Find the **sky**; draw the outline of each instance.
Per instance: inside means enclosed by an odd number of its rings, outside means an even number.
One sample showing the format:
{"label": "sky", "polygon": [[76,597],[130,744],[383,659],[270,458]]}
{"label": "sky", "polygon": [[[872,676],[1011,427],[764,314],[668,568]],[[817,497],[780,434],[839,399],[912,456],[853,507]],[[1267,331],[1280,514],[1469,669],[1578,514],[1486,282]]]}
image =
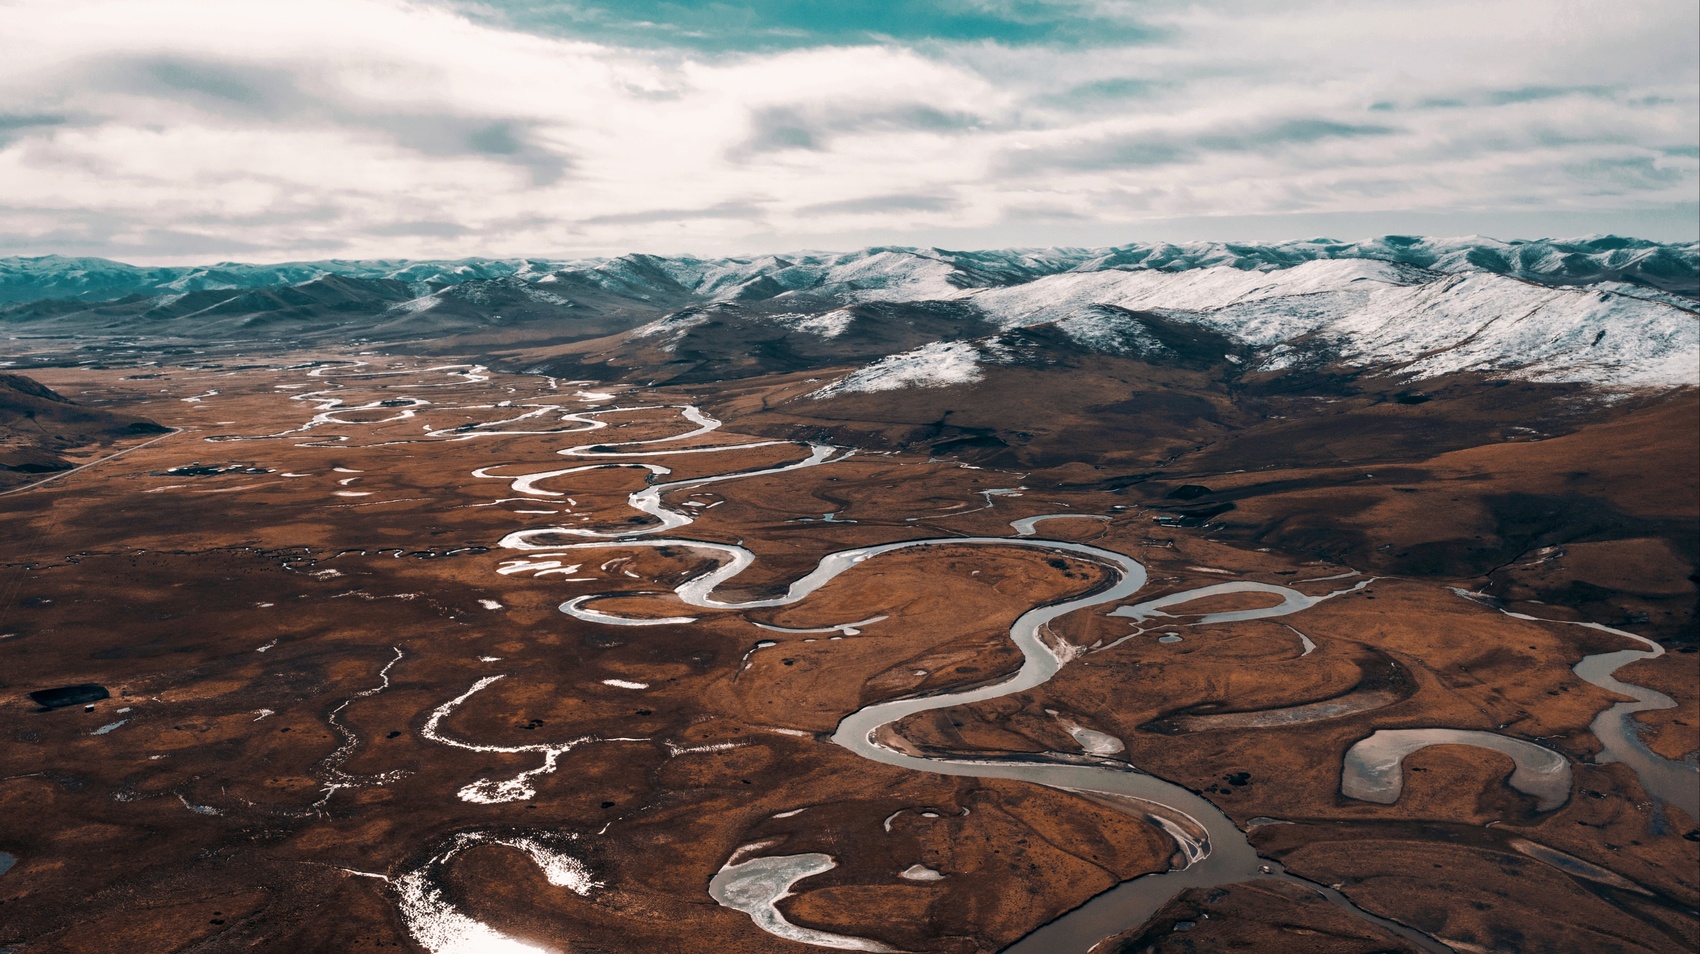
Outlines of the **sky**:
{"label": "sky", "polygon": [[965,248],[1424,234],[1538,238],[1613,232],[1672,242],[1700,238],[1700,5],[1691,0],[1462,0],[1323,2],[1084,0],[779,0],[700,2],[656,0],[0,0],[0,255],[95,255],[144,264],[344,258],[573,257],[631,252],[718,255],[899,244]]}

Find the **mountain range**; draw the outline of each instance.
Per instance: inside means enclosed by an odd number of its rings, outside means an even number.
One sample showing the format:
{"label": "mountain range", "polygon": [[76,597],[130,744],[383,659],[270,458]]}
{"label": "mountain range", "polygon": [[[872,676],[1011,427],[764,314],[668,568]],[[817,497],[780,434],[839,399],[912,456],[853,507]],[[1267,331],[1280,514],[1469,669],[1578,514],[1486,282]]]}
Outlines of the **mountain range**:
{"label": "mountain range", "polygon": [[1266,244],[1195,243],[975,251],[882,247],[847,253],[807,253],[714,259],[641,255],[582,260],[332,261],[258,265],[139,267],[101,259],[50,257],[0,259],[0,326],[14,336],[95,336],[207,342],[407,344],[443,352],[472,352],[532,363],[564,345],[584,370],[589,340],[604,369],[686,381],[854,365],[815,396],[977,380],[987,366],[1022,360],[1017,330],[1045,328],[1078,348],[1157,361],[1176,358],[1176,328],[1220,342],[1217,358],[1252,376],[1352,367],[1419,379],[1460,372],[1621,388],[1667,387],[1700,384],[1700,246],[1608,236],[1536,241],[1388,236],[1355,244],[1322,239]]}

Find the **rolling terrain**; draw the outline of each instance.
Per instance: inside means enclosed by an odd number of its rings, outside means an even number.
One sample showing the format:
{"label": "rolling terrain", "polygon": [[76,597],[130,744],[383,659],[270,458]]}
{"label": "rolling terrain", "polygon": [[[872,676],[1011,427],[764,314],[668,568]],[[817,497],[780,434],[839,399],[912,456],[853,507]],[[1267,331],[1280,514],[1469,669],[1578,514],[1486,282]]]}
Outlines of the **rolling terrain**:
{"label": "rolling terrain", "polygon": [[170,430],[146,419],[77,404],[25,375],[0,373],[0,492],[71,470],[85,462],[76,451],[97,451],[128,439],[167,434]]}
{"label": "rolling terrain", "polygon": [[33,951],[912,951],[1685,951],[1700,943],[1700,302],[1697,249],[1611,237],[1537,242],[1389,237],[1373,241],[960,252],[896,248],[711,260],[636,255],[591,261],[333,262],[158,269],[53,257],[0,262],[0,535],[0,904],[0,950]]}

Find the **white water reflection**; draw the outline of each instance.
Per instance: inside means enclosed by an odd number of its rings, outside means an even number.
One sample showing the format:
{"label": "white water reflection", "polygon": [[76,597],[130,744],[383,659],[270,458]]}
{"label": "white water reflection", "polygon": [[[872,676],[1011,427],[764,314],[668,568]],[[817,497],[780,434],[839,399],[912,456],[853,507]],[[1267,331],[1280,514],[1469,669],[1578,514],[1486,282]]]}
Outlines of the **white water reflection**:
{"label": "white water reflection", "polygon": [[[1028,611],[1011,628],[1011,637],[1024,654],[1021,670],[1003,681],[968,691],[871,705],[843,719],[832,740],[870,759],[919,771],[959,776],[1016,778],[1048,786],[1127,799],[1149,807],[1140,813],[1174,837],[1182,859],[1177,869],[1127,881],[1028,936],[1010,950],[1038,954],[1074,947],[1084,948],[1145,921],[1180,890],[1272,876],[1307,886],[1343,909],[1395,933],[1426,951],[1448,950],[1422,933],[1361,910],[1338,892],[1285,874],[1277,864],[1259,857],[1240,830],[1211,802],[1171,783],[1135,771],[1089,766],[912,756],[875,740],[879,729],[915,713],[999,697],[1035,687],[1049,680],[1076,652],[1045,640],[1046,624],[1075,610],[1124,600],[1145,585],[1144,566],[1117,551],[1068,541],[1002,537],[946,537],[904,541],[843,550],[823,556],[813,570],[791,583],[782,596],[738,601],[718,600],[714,592],[755,563],[755,553],[740,545],[676,538],[623,538],[563,545],[534,540],[534,533],[524,531],[504,537],[501,545],[518,550],[550,550],[554,556],[581,549],[624,547],[679,547],[712,554],[717,564],[675,586],[674,595],[688,605],[705,609],[742,611],[795,604],[866,560],[900,550],[946,546],[997,546],[1031,548],[1082,558],[1108,568],[1118,581],[1103,591]],[[1137,619],[1159,608],[1225,592],[1276,592],[1284,598],[1280,605],[1258,610],[1203,615],[1201,623],[1285,615],[1368,585],[1315,597],[1267,584],[1218,584],[1133,607]],[[589,609],[590,596],[567,601],[560,609],[580,620],[595,612],[602,623],[625,618]]]}
{"label": "white water reflection", "polygon": [[719,904],[747,913],[758,928],[772,935],[805,944],[844,950],[879,952],[894,952],[893,948],[869,939],[836,934],[803,927],[789,922],[777,908],[778,902],[792,895],[792,887],[801,880],[833,869],[837,864],[831,856],[820,852],[783,856],[765,856],[723,866],[710,882],[709,893]]}
{"label": "white water reflection", "polygon": [[1513,850],[1547,864],[1567,874],[1648,896],[1652,892],[1608,870],[1572,855],[1522,838],[1513,838],[1507,843]]}
{"label": "white water reflection", "polygon": [[404,777],[408,772],[398,770],[371,776],[354,776],[343,771],[342,766],[355,752],[359,744],[358,736],[340,720],[341,713],[354,701],[370,697],[390,688],[390,671],[405,656],[399,647],[391,647],[394,655],[379,672],[379,684],[355,693],[332,710],[327,717],[328,724],[342,736],[343,741],[335,751],[320,763],[324,781],[321,798],[311,806],[314,810],[322,809],[339,790],[359,788],[368,785],[383,785]]}
{"label": "white water reflection", "polygon": [[1082,725],[1062,715],[1054,709],[1047,709],[1046,713],[1054,718],[1070,735],[1086,754],[1104,757],[1114,756],[1124,751],[1126,747],[1122,740],[1112,735]]}
{"label": "white water reflection", "polygon": [[900,877],[910,881],[930,882],[942,880],[944,876],[941,872],[920,864],[914,864],[900,873]]}
{"label": "white water reflection", "polygon": [[[1127,768],[910,756],[875,740],[878,730],[911,713],[999,697],[1041,685],[1079,652],[1047,634],[1045,624],[1075,610],[1125,600],[1144,585],[1145,571],[1137,561],[1111,550],[1063,541],[1018,537],[945,537],[895,542],[832,552],[778,597],[734,601],[717,598],[718,589],[755,563],[755,553],[741,545],[655,535],[696,522],[702,508],[668,508],[661,498],[670,491],[814,466],[835,460],[844,449],[797,441],[767,441],[688,448],[661,446],[711,432],[721,423],[691,406],[679,410],[697,428],[670,437],[575,447],[556,451],[565,457],[603,457],[598,464],[507,478],[516,492],[559,498],[538,486],[548,477],[631,463],[616,458],[712,453],[788,444],[809,448],[807,458],[782,465],[647,486],[628,496],[628,505],[655,520],[645,527],[601,532],[565,527],[534,528],[507,534],[499,545],[525,553],[538,571],[567,570],[564,562],[544,567],[544,561],[596,548],[677,547],[708,555],[714,564],[673,587],[673,595],[687,605],[709,610],[740,611],[794,604],[864,561],[899,550],[945,546],[1016,546],[1082,558],[1109,568],[1117,582],[1099,592],[1028,611],[1010,631],[1023,656],[1022,669],[1001,682],[970,691],[872,705],[842,720],[833,740],[870,759],[934,774],[1012,778],[1116,800],[1170,834],[1177,846],[1178,868],[1121,884],[1019,942],[1012,951],[1046,952],[1086,947],[1144,921],[1178,891],[1264,877],[1303,883],[1341,908],[1396,933],[1427,951],[1446,949],[1424,935],[1362,911],[1336,891],[1288,876],[1274,863],[1258,857],[1241,832],[1211,803],[1180,787]],[[763,930],[806,943],[857,950],[887,950],[877,942],[814,931],[787,923],[774,906],[798,880],[832,868],[832,858],[817,854],[741,860],[741,849],[710,882],[714,899],[747,912]],[[427,738],[478,751],[542,753],[545,765],[506,783],[486,780],[462,790],[461,797],[476,801],[531,797],[530,776],[553,770],[560,755],[583,739],[562,745],[511,747],[476,745],[443,737],[437,730],[443,716],[495,679],[484,680],[434,712],[426,727]],[[1221,622],[1286,615],[1350,590],[1315,598],[1266,584],[1225,584],[1132,607],[1136,620],[1161,614],[1161,607],[1220,593],[1260,590],[1281,594],[1282,604],[1259,610],[1205,615],[1196,622]],[[604,595],[590,594],[565,601],[561,611],[585,621],[624,625],[690,622],[694,617],[625,617],[588,606]],[[1106,751],[1120,742],[1101,732],[1076,738]],[[1046,515],[1015,522],[1017,534],[1032,534]],[[873,620],[828,627],[849,635]],[[669,473],[661,464],[639,464],[654,478]],[[598,539],[570,544],[564,540],[587,535]],[[503,569],[512,572],[523,565],[511,560]]]}
{"label": "white water reflection", "polygon": [[549,883],[585,897],[604,884],[594,880],[583,863],[562,851],[527,837],[502,837],[480,832],[465,832],[456,836],[450,847],[420,867],[391,882],[399,898],[401,916],[412,938],[432,954],[551,954],[552,949],[520,941],[460,912],[446,897],[440,885],[447,862],[465,849],[488,844],[508,846],[525,852],[542,871]]}
{"label": "white water reflection", "polygon": [[[675,491],[727,481],[782,473],[816,466],[833,461],[835,454],[843,453],[836,461],[850,455],[836,446],[808,443],[809,455],[803,459],[778,465],[647,485],[627,496],[628,506],[655,519],[656,523],[641,528],[604,531],[558,526],[529,529],[510,534],[501,541],[502,546],[518,549],[536,548],[524,545],[537,538],[558,535],[624,540],[635,536],[669,531],[694,523],[698,516],[687,510],[670,507],[663,500],[665,495]],[[524,475],[513,479],[512,488],[517,492],[542,495],[563,496],[535,488],[537,481],[568,474],[607,468],[632,467],[647,469],[654,476],[669,475],[672,470],[660,465],[622,462],[589,465]],[[794,444],[799,442],[774,441],[754,444],[732,445],[699,449],[703,452],[738,450],[753,447]]]}
{"label": "white water reflection", "polygon": [[836,632],[846,636],[860,635],[862,628],[887,619],[889,617],[882,614],[853,622],[824,627],[796,628],[756,622],[752,624],[763,630],[793,634],[815,634]]}
{"label": "white water reflection", "polygon": [[1281,602],[1270,607],[1197,614],[1196,625],[1255,620],[1289,615],[1309,608],[1321,602],[1363,589],[1373,581],[1373,577],[1347,589],[1334,591],[1324,595],[1313,597],[1287,587],[1254,581],[1233,581],[1201,587],[1116,609],[1107,615],[1131,618],[1137,623],[1160,617],[1168,619],[1178,618],[1163,610],[1204,598],[1241,593],[1261,593],[1280,596]]}
{"label": "white water reflection", "polygon": [[599,741],[618,741],[639,742],[648,740],[635,738],[614,738],[604,739],[594,736],[584,736],[564,742],[505,746],[465,742],[439,732],[441,722],[469,698],[501,679],[503,674],[481,678],[465,692],[434,709],[421,731],[422,736],[431,741],[457,748],[478,752],[512,754],[541,754],[544,762],[537,768],[525,771],[510,779],[482,779],[464,786],[457,794],[463,801],[488,804],[532,799],[537,794],[532,779],[555,772],[561,756],[582,744]]}
{"label": "white water reflection", "polygon": [[1111,517],[1095,514],[1065,513],[1041,515],[1014,520],[1010,524],[1017,536],[1030,537],[1035,535],[1037,524],[1042,521],[1072,519],[1086,519],[1102,521],[1109,521]]}
{"label": "white water reflection", "polygon": [[1551,811],[1563,805],[1570,798],[1572,775],[1569,762],[1563,755],[1533,743],[1488,731],[1442,728],[1380,730],[1354,744],[1345,754],[1340,791],[1348,797],[1385,804],[1394,804],[1402,794],[1403,781],[1402,762],[1407,755],[1432,745],[1465,745],[1493,750],[1511,757],[1516,766],[1508,781],[1512,788],[1535,797],[1539,811]]}
{"label": "white water reflection", "polygon": [[1654,753],[1640,737],[1635,713],[1673,708],[1676,701],[1657,691],[1615,679],[1615,671],[1632,662],[1659,658],[1666,652],[1660,644],[1640,635],[1591,622],[1550,620],[1505,610],[1490,597],[1451,587],[1452,593],[1495,608],[1507,616],[1525,621],[1582,627],[1615,635],[1638,643],[1646,649],[1628,649],[1586,656],[1572,668],[1578,677],[1605,690],[1629,697],[1629,701],[1618,702],[1599,713],[1589,727],[1605,750],[1595,760],[1600,763],[1619,761],[1630,767],[1647,793],[1686,812],[1691,819],[1700,819],[1700,766],[1689,762],[1669,760]]}

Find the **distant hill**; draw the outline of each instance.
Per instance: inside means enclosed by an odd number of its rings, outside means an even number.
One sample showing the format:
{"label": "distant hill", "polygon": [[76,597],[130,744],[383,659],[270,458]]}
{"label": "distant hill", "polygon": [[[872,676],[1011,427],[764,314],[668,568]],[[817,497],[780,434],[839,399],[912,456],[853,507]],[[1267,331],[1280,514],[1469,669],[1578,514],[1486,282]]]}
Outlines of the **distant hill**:
{"label": "distant hill", "polygon": [[33,379],[20,374],[0,373],[0,491],[76,466],[60,455],[76,448],[105,444],[125,438],[142,438],[167,433],[169,429],[142,418],[79,405]]}
{"label": "distant hill", "polygon": [[420,295],[461,283],[513,278],[526,282],[575,281],[634,296],[671,288],[709,300],[749,300],[799,291],[840,292],[950,287],[971,288],[1015,284],[1066,271],[1143,270],[1174,272],[1223,266],[1243,270],[1279,270],[1318,260],[1359,259],[1405,264],[1448,273],[1483,271],[1556,286],[1619,281],[1689,296],[1700,296],[1700,246],[1609,236],[1507,242],[1483,237],[1446,238],[1388,236],[1356,243],[1322,238],[1276,243],[1137,243],[1107,248],[1066,248],[953,251],[934,248],[878,247],[847,253],[805,253],[713,259],[635,255],[597,259],[325,260],[264,265],[235,263],[194,266],[142,267],[105,259],[56,256],[0,258],[0,304],[56,299],[99,300],[300,284],[329,276],[405,283]]}

